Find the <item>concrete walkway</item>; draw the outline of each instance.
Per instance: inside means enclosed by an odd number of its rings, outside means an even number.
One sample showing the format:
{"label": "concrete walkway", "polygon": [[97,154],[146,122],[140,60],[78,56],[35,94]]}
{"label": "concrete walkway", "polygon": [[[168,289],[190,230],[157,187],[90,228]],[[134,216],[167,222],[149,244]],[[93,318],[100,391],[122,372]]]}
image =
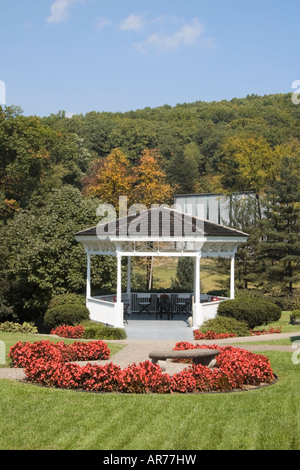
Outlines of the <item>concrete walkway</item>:
{"label": "concrete walkway", "polygon": [[278,339],[293,338],[299,338],[299,342],[298,346],[300,350],[300,332],[295,332],[291,333],[272,334],[257,336],[251,336],[235,338],[231,338],[220,340],[201,340],[201,341],[177,339],[178,340],[161,340],[157,339],[147,340],[128,340],[118,341],[118,343],[123,343],[125,347],[111,358],[111,361],[123,367],[124,367],[133,362],[139,363],[148,360],[149,353],[153,350],[157,350],[170,349],[174,348],[175,344],[180,341],[188,341],[193,344],[197,344],[210,345],[214,344],[222,346],[230,345],[253,351],[265,351],[269,350],[288,351],[295,352],[295,345],[276,345],[272,345],[246,344],[264,341],[269,341]]}
{"label": "concrete walkway", "polygon": [[193,341],[193,329],[189,326],[186,315],[176,315],[175,319],[168,320],[166,319],[160,319],[156,320],[153,314],[152,318],[148,315],[134,315],[124,325],[128,340],[138,340],[142,338],[144,340],[172,340]]}
{"label": "concrete walkway", "polygon": [[[230,345],[253,351],[268,351],[273,350],[294,352],[298,347],[300,350],[300,331],[296,332],[256,336],[233,338],[218,340],[209,340],[201,341],[189,340],[194,344],[216,344],[221,346]],[[150,351],[155,350],[170,349],[174,348],[175,344],[184,339],[153,339],[135,340],[131,339],[121,340],[107,341],[107,343],[114,343],[123,344],[124,348],[109,359],[105,361],[95,361],[95,363],[102,364],[111,362],[123,368],[133,363],[143,362],[149,359],[149,355]],[[23,369],[11,368],[0,368],[0,379],[8,379],[23,380],[25,377]],[[291,339],[291,345],[270,345],[249,344],[249,342],[254,343],[264,341],[268,341],[285,338],[293,338],[298,342],[293,345]],[[169,375],[182,369],[183,365],[170,363],[166,371]]]}

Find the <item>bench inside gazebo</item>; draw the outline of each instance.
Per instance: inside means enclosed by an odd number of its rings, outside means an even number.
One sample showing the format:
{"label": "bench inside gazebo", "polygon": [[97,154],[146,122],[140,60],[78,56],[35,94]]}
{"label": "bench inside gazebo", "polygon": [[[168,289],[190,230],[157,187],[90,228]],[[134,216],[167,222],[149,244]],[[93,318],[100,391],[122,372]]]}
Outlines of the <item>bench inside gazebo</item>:
{"label": "bench inside gazebo", "polygon": [[[216,317],[218,304],[226,298],[214,298],[200,294],[200,270],[201,258],[212,257],[223,257],[231,259],[230,268],[230,298],[234,298],[234,264],[235,256],[238,246],[247,240],[248,235],[240,231],[204,220],[167,207],[159,206],[144,211],[131,213],[121,218],[86,229],[75,234],[76,240],[84,245],[87,256],[87,272],[86,303],[92,320],[120,328],[124,328],[124,321],[128,312],[155,314],[157,319],[165,315],[169,318],[178,313],[187,312],[192,316],[192,328],[198,328],[205,320]],[[194,292],[187,294],[178,293],[158,294],[146,294],[131,292],[131,257],[181,257],[186,256],[194,258]],[[91,297],[91,255],[96,256],[117,256],[117,289],[115,295]],[[122,257],[127,257],[127,291],[122,293],[121,283],[122,265]]]}

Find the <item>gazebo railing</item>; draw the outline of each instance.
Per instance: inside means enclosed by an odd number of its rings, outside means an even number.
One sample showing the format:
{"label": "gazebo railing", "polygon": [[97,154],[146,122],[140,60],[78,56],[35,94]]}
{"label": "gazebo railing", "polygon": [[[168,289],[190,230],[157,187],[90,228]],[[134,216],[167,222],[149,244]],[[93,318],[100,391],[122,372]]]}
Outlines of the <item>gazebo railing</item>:
{"label": "gazebo railing", "polygon": [[[130,302],[131,310],[132,313],[138,313],[140,309],[139,303],[144,302],[150,301],[149,312],[156,312],[157,308],[157,300],[163,295],[167,295],[171,302],[172,308],[175,312],[175,306],[178,301],[184,297],[188,296],[190,301],[190,305],[188,311],[192,312],[192,305],[193,293],[185,294],[165,292],[163,293],[157,293],[145,294],[145,296],[141,293],[129,293],[131,294],[123,293],[122,296],[122,302]],[[217,307],[218,307],[220,301],[228,299],[224,297],[218,297],[219,300],[212,301],[213,297],[205,294],[201,294],[200,299],[201,305],[202,303],[206,313],[205,316],[209,318],[213,318],[215,316]],[[111,304],[116,302],[116,295],[112,294],[110,295],[106,295],[89,298],[91,299],[101,301],[101,305],[105,308],[107,304]]]}
{"label": "gazebo railing", "polygon": [[[205,321],[216,317],[218,308],[221,301],[228,300],[225,296],[216,298],[202,294],[201,297],[201,311],[197,313],[193,311],[193,294],[167,293],[160,294],[158,293],[146,294],[133,293],[123,293],[122,298],[123,304],[129,305],[131,313],[140,313],[140,308],[139,303],[150,301],[148,310],[150,314],[157,312],[157,301],[161,295],[168,295],[171,302],[172,311],[175,313],[178,310],[176,305],[185,295],[185,300],[189,301],[186,310],[195,318],[194,327],[201,324]],[[116,295],[107,295],[87,298],[87,306],[90,312],[90,318],[95,321],[114,326],[122,327],[125,313],[121,304],[116,304]],[[188,295],[189,299],[186,298]]]}
{"label": "gazebo railing", "polygon": [[90,319],[94,321],[106,324],[113,325],[115,324],[115,303],[111,301],[103,300],[99,298],[88,297],[86,300],[87,306],[90,312]]}
{"label": "gazebo railing", "polygon": [[218,305],[219,307],[220,302],[225,301],[223,300],[228,300],[228,298],[222,297],[218,297],[219,300],[214,301],[210,302],[206,302],[202,304],[202,316],[203,314],[204,321],[212,319],[216,317],[217,315]]}

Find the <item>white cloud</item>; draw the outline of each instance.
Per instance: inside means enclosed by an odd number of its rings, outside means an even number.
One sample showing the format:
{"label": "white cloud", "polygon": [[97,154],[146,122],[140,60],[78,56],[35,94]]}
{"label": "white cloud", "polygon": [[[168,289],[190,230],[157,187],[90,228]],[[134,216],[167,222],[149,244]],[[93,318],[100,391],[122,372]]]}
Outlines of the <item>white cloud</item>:
{"label": "white cloud", "polygon": [[54,0],[54,1],[51,6],[51,14],[47,19],[48,22],[53,23],[59,23],[65,20],[67,20],[66,19],[68,15],[68,11],[71,6],[79,0]]}
{"label": "white cloud", "polygon": [[145,24],[144,18],[144,14],[138,15],[134,14],[130,14],[127,18],[122,21],[121,26],[121,30],[134,31],[140,31],[144,28]]}
{"label": "white cloud", "polygon": [[103,17],[98,17],[96,20],[96,24],[98,29],[102,29],[103,27],[108,26],[112,24],[112,21],[107,18]]}
{"label": "white cloud", "polygon": [[194,45],[196,42],[202,35],[204,31],[204,25],[200,23],[198,19],[194,18],[188,25],[188,23],[184,24],[181,28],[171,35],[155,33],[148,37],[144,44],[140,44],[140,48],[143,48],[143,46],[153,46],[160,49],[176,49],[182,46],[188,47]]}

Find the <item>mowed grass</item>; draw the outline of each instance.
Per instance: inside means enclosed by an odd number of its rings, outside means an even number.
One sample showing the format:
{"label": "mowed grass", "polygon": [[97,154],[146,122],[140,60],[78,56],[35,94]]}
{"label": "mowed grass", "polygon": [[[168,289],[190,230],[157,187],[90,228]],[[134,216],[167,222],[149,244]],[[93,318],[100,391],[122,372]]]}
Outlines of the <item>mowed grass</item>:
{"label": "mowed grass", "polygon": [[[254,390],[242,392],[186,395],[175,394],[171,395],[101,394],[67,390],[53,389],[7,379],[0,380],[0,449],[5,450],[159,450],[169,451],[194,450],[300,450],[300,355],[295,352],[269,351],[256,354],[264,354],[269,358],[274,372],[278,377],[278,381],[273,385]],[[0,340],[5,341],[7,349],[19,340],[32,342],[50,338],[46,336],[0,333]],[[300,326],[290,329],[288,312],[284,312],[280,321],[283,330],[298,331]],[[113,356],[123,345],[107,341],[113,363]],[[276,340],[268,343],[275,344]]]}
{"label": "mowed grass", "polygon": [[5,450],[184,450],[300,450],[300,365],[292,363],[292,353],[272,351],[266,353],[270,360],[273,369],[280,379],[276,384],[260,389],[243,392],[187,395],[140,395],[102,394],[46,388],[11,380],[0,380],[0,449]]}
{"label": "mowed grass", "polygon": [[[222,273],[217,260],[205,258],[201,260],[201,283],[205,292],[216,289],[224,289],[229,284],[230,268],[228,268],[228,274],[224,274]],[[177,258],[167,257],[160,258],[156,256],[153,263],[153,287],[156,289],[168,289],[172,287],[172,282],[176,277],[176,272],[178,260]],[[145,262],[141,261],[134,267],[134,271],[141,280],[145,281],[146,277],[146,267]],[[145,287],[143,283],[143,288]]]}

